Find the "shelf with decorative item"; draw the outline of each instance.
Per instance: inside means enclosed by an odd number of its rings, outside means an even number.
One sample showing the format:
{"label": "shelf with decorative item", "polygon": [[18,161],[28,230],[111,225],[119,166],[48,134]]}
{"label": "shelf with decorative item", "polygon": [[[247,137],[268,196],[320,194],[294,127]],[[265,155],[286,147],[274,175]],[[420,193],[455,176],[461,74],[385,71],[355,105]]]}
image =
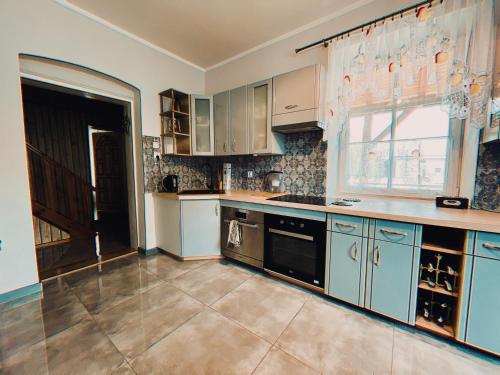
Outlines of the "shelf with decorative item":
{"label": "shelf with decorative item", "polygon": [[454,337],[455,334],[452,326],[448,324],[443,325],[439,325],[431,320],[428,320],[421,316],[418,316],[416,322],[416,326],[422,329],[432,332],[441,336],[450,337]]}
{"label": "shelf with decorative item", "polygon": [[160,111],[159,115],[161,119],[161,128],[160,135],[162,155],[191,155],[191,118],[190,97],[189,95],[173,89],[169,89],[160,93]]}

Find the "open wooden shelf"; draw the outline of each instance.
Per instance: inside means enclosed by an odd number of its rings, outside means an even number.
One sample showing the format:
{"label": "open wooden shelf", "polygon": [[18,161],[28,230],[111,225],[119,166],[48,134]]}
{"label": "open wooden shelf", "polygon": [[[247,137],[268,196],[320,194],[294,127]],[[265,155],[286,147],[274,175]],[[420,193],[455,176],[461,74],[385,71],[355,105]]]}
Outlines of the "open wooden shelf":
{"label": "open wooden shelf", "polygon": [[191,155],[191,134],[190,97],[189,95],[173,89],[169,89],[160,93],[160,105],[161,129],[160,133],[161,149],[162,155],[181,155],[186,156]]}
{"label": "open wooden shelf", "polygon": [[427,320],[421,316],[417,316],[416,322],[416,326],[423,329],[434,333],[443,336],[450,337],[454,337],[454,330],[452,326],[448,325],[440,326],[434,322],[432,321]]}
{"label": "open wooden shelf", "polygon": [[432,287],[427,284],[424,282],[420,282],[418,286],[419,289],[428,290],[428,291],[437,293],[449,296],[456,297],[458,296],[458,293],[454,292],[450,292],[440,286],[438,286]]}
{"label": "open wooden shelf", "polygon": [[461,255],[464,253],[460,250],[456,250],[443,247],[428,243],[424,242],[423,242],[421,246],[422,249],[425,250],[448,254]]}

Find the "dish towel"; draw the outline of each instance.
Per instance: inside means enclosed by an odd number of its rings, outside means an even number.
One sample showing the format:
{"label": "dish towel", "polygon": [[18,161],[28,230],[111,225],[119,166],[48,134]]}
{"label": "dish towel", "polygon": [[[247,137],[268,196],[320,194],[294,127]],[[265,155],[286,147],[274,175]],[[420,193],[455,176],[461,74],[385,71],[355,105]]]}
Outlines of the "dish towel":
{"label": "dish towel", "polygon": [[235,247],[239,247],[241,243],[241,236],[239,222],[236,220],[231,220],[229,224],[229,230],[228,239],[227,241],[228,245],[231,244]]}

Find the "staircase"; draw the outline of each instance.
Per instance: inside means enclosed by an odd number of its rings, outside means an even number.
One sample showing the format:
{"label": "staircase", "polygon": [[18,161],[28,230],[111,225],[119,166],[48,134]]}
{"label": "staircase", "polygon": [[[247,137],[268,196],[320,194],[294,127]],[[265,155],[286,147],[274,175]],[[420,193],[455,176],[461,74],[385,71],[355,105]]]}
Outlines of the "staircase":
{"label": "staircase", "polygon": [[32,145],[27,143],[27,147],[32,209],[34,216],[68,233],[72,239],[90,237],[95,236],[93,213],[92,195],[94,188],[87,182],[67,168],[50,158]]}

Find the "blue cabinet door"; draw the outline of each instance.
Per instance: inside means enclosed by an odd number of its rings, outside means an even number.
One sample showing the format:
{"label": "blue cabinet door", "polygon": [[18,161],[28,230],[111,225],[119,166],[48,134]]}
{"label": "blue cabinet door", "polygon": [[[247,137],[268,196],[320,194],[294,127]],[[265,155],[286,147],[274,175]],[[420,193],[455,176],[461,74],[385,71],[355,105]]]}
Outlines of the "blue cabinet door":
{"label": "blue cabinet door", "polygon": [[185,257],[200,256],[207,256],[220,255],[220,205],[217,199],[209,200],[185,200],[181,201],[181,216],[182,238],[182,252],[181,256]]}
{"label": "blue cabinet door", "polygon": [[369,264],[372,268],[371,277],[371,283],[368,287],[371,291],[369,308],[374,311],[401,321],[408,323],[409,318],[413,257],[413,247],[407,245],[390,242],[375,240],[369,256]]}
{"label": "blue cabinet door", "polygon": [[358,305],[360,304],[361,295],[364,290],[360,288],[364,283],[364,274],[362,265],[364,264],[366,257],[366,251],[364,251],[366,244],[366,240],[361,237],[341,233],[331,232],[330,247],[330,258],[328,294],[332,296],[347,302]]}
{"label": "blue cabinet door", "polygon": [[470,344],[498,354],[500,354],[500,260],[481,258],[483,257],[474,257],[474,261],[468,320],[466,342]]}

